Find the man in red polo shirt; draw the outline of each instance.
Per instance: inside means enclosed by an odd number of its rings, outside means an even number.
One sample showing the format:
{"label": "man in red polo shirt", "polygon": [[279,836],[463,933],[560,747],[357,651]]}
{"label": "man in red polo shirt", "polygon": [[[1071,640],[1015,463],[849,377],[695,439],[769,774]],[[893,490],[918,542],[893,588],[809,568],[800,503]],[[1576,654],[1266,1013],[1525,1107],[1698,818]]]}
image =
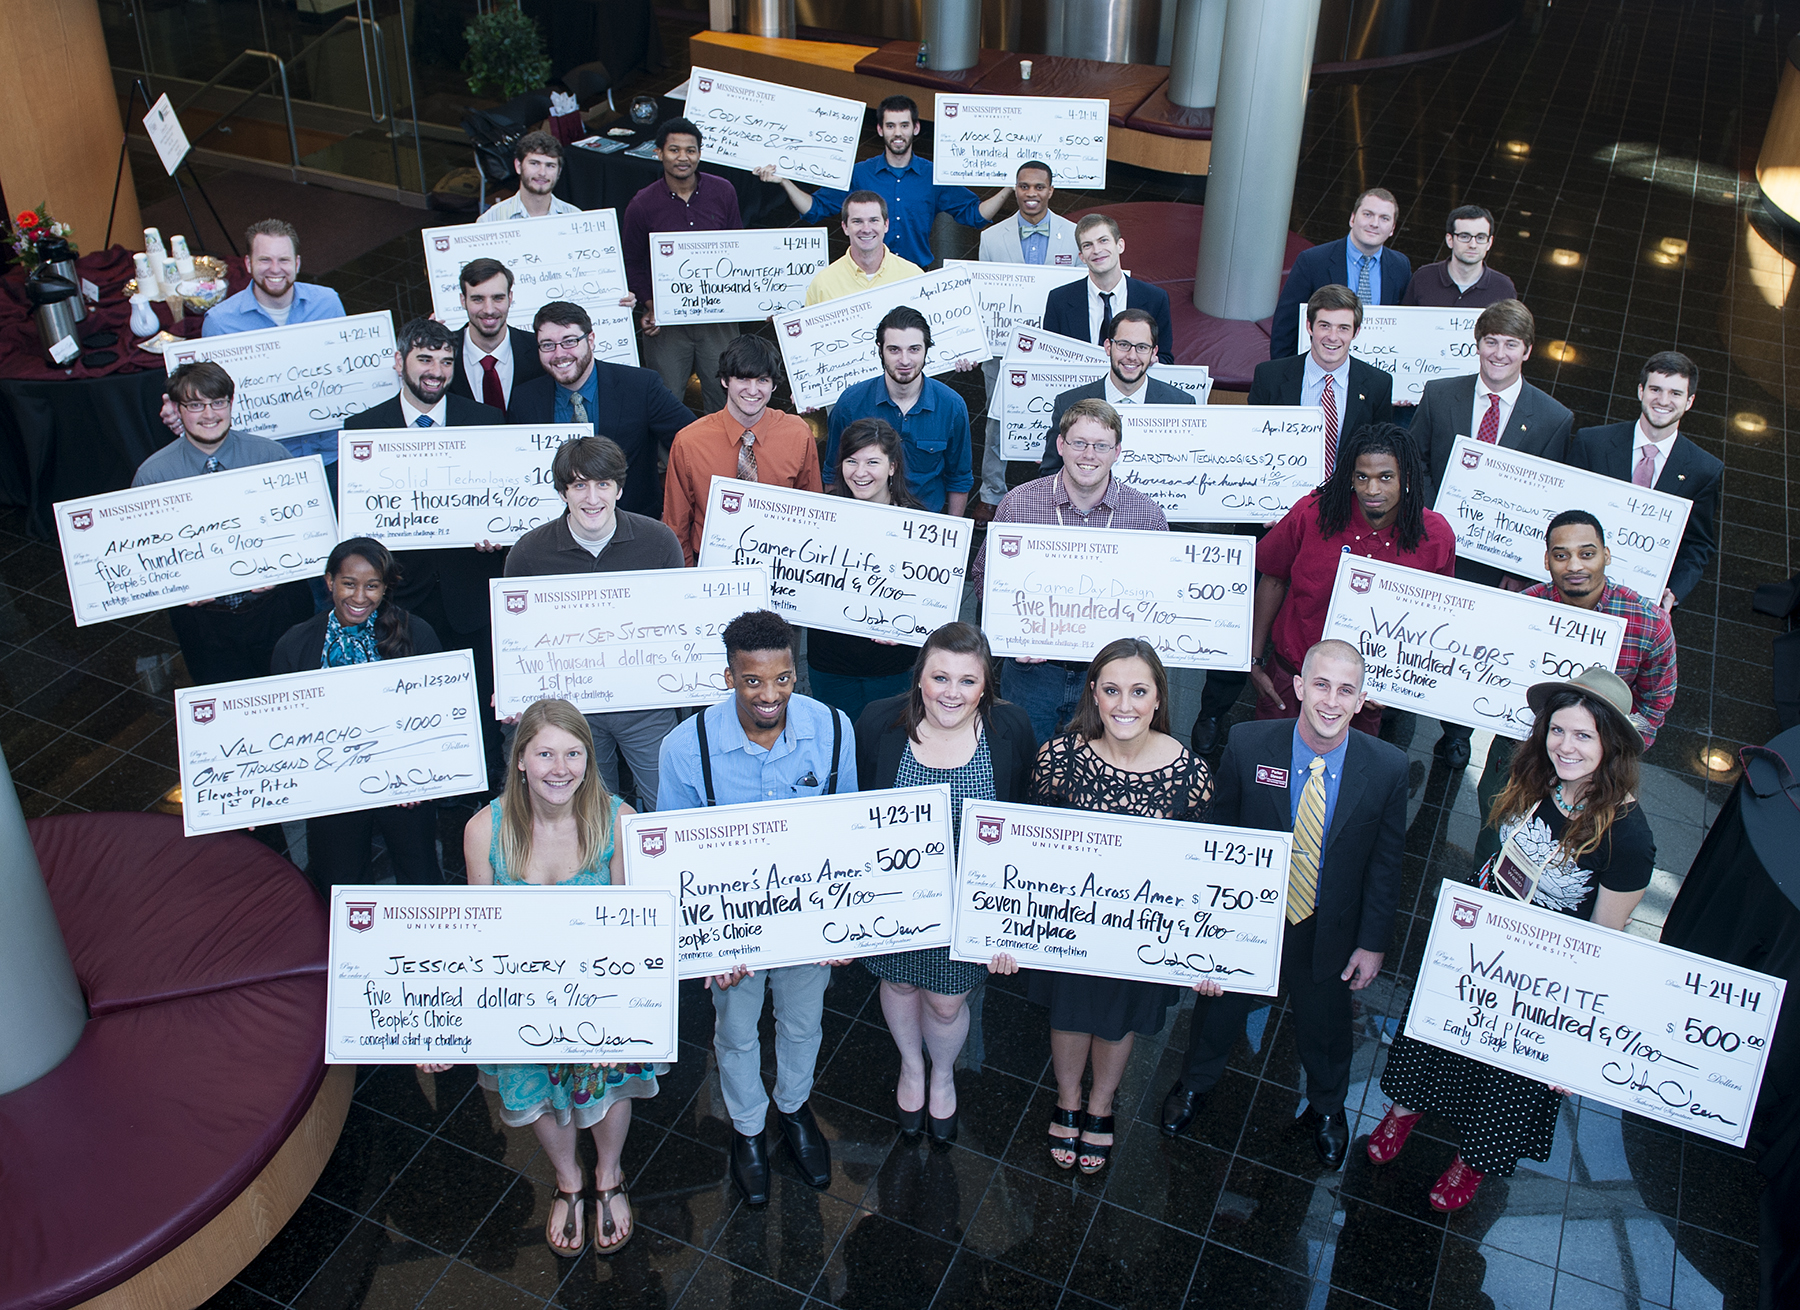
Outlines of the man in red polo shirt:
{"label": "man in red polo shirt", "polygon": [[[1258,543],[1256,562],[1260,577],[1254,601],[1251,679],[1259,693],[1255,718],[1294,718],[1300,711],[1293,689],[1305,652],[1320,640],[1341,554],[1346,552],[1452,577],[1456,545],[1449,521],[1426,506],[1425,461],[1406,431],[1391,423],[1366,424],[1345,439],[1330,480],[1306,496]],[[1381,706],[1366,701],[1352,725],[1373,736],[1380,730]],[[1273,650],[1263,653],[1272,636]]]}

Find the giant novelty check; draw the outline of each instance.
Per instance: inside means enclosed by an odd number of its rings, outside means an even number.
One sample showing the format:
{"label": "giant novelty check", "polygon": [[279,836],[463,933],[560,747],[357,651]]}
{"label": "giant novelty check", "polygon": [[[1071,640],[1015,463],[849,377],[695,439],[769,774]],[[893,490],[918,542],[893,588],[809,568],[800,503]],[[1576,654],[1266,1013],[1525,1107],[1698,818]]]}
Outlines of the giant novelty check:
{"label": "giant novelty check", "polygon": [[274,439],[338,429],[346,419],[398,394],[400,383],[393,366],[395,343],[391,314],[382,311],[173,343],[163,354],[169,375],[185,363],[211,361],[223,367],[233,380],[232,429]]}
{"label": "giant novelty check", "polygon": [[1446,881],[1441,886],[1405,1027],[1407,1036],[1666,1124],[1742,1147],[1747,1137],[1785,987],[1785,981],[1528,903]]}
{"label": "giant novelty check", "polygon": [[796,624],[916,646],[941,625],[957,620],[973,535],[964,519],[716,476],[712,480],[699,563],[703,566],[767,565],[774,609]]}
{"label": "giant novelty check", "polygon": [[76,627],[320,575],[339,537],[321,459],[316,455],[150,485],[56,504],[54,511]]}
{"label": "giant novelty check", "polygon": [[675,900],[667,891],[626,886],[537,887],[445,886],[340,885],[333,889],[330,926],[326,1062],[331,1063],[650,1063],[676,1060]]}
{"label": "giant novelty check", "polygon": [[678,957],[681,978],[720,975],[741,965],[758,970],[948,945],[953,877],[949,787],[929,786],[630,815],[620,823],[629,884],[674,889],[680,898]]}
{"label": "giant novelty check", "polygon": [[1004,95],[971,95],[939,92],[935,100],[933,176],[938,183],[977,186],[1012,186],[1019,166],[1031,160],[1049,164],[1058,186],[1098,189],[1105,187],[1110,103],[1107,99],[1082,99]]}
{"label": "giant novelty check", "polygon": [[1108,642],[1125,636],[1146,639],[1169,667],[1245,670],[1250,667],[1254,558],[1253,543],[1245,537],[997,523],[989,528],[984,565],[982,625],[996,656],[1023,656],[1088,661]]}
{"label": "giant novelty check", "polygon": [[1324,480],[1324,416],[1317,406],[1145,405],[1120,408],[1124,439],[1113,476],[1159,503],[1170,522],[1236,522],[1277,520]]}
{"label": "giant novelty check", "polygon": [[802,307],[807,286],[829,261],[824,228],[785,228],[650,233],[649,241],[655,322],[662,324],[757,322]]}
{"label": "giant novelty check", "polygon": [[[1394,376],[1393,403],[1416,406],[1426,383],[1437,378],[1475,374],[1480,367],[1472,330],[1482,310],[1475,308],[1383,305],[1365,308],[1361,326],[1351,345],[1351,355]],[[1306,355],[1310,345],[1303,314],[1297,330],[1297,354]]]}
{"label": "giant novelty check", "polygon": [[890,309],[906,304],[921,313],[930,325],[933,341],[926,365],[928,375],[952,371],[958,358],[978,362],[990,357],[970,277],[965,270],[946,268],[874,287],[865,292],[831,300],[776,317],[776,330],[797,409],[819,409],[835,404],[846,387],[883,373],[875,338],[877,325]]}
{"label": "giant novelty check", "polygon": [[1341,556],[1322,636],[1344,640],[1359,648],[1365,663],[1364,693],[1382,705],[1479,728],[1521,741],[1529,735],[1534,717],[1526,702],[1526,691],[1535,682],[1572,678],[1594,663],[1615,670],[1625,628],[1624,619],[1347,553]]}
{"label": "giant novelty check", "polygon": [[1588,510],[1602,523],[1611,560],[1606,569],[1608,580],[1629,586],[1654,604],[1661,599],[1693,504],[1683,497],[1636,486],[1631,483],[1460,436],[1455,440],[1435,505],[1455,529],[1457,555],[1540,581],[1550,580],[1544,565],[1547,526],[1556,515],[1573,507]]}
{"label": "giant novelty check", "polygon": [[[1049,422],[1054,418],[1058,396],[1069,390],[1091,384],[1107,376],[1109,366],[1102,355],[1101,363],[1077,362],[1058,364],[1010,358],[1000,366],[998,383],[990,400],[990,415],[1001,422],[1003,457],[1008,460],[1038,462],[1054,442]],[[1152,369],[1151,377],[1194,395],[1196,405],[1207,405],[1212,385],[1208,367],[1158,365]],[[1117,408],[1122,415],[1132,412],[1135,407],[1122,405]]]}
{"label": "giant novelty check", "polygon": [[554,489],[550,468],[556,451],[564,442],[592,433],[588,425],[539,425],[347,430],[339,433],[338,489],[341,531],[344,537],[368,535],[393,548],[466,547],[485,542],[509,546],[527,531],[561,515],[565,505]]}
{"label": "giant novelty check", "polygon": [[184,832],[194,835],[485,791],[487,779],[472,657],[468,651],[447,652],[176,690],[175,696]]}
{"label": "giant novelty check", "polygon": [[468,318],[460,302],[460,270],[472,260],[484,257],[500,260],[514,275],[508,318],[511,324],[529,330],[534,313],[546,303],[569,300],[587,310],[594,324],[596,359],[635,365],[637,357],[631,309],[618,303],[628,292],[616,213],[611,208],[489,224],[471,223],[421,230],[434,314],[453,331],[465,326]]}
{"label": "giant novelty check", "polygon": [[749,610],[768,608],[769,579],[765,569],[753,567],[651,570],[500,578],[490,581],[496,718],[521,714],[532,702],[549,697],[569,700],[586,714],[710,704],[730,691],[724,680],[725,655],[720,636],[730,621]]}
{"label": "giant novelty check", "polygon": [[1184,985],[1212,980],[1235,992],[1270,996],[1278,992],[1291,838],[1288,833],[968,799],[964,802],[950,954],[953,958],[984,962],[1004,952],[1028,968]]}
{"label": "giant novelty check", "polygon": [[1070,262],[1061,265],[969,260],[944,260],[944,268],[962,268],[970,274],[991,354],[998,359],[1007,353],[1018,330],[1040,331],[1048,293],[1055,288],[1086,276],[1087,269],[1070,254],[1057,257]]}
{"label": "giant novelty check", "polygon": [[806,185],[848,189],[865,112],[861,102],[695,66],[688,83],[687,116],[704,133],[706,160],[751,171],[773,163],[780,176]]}

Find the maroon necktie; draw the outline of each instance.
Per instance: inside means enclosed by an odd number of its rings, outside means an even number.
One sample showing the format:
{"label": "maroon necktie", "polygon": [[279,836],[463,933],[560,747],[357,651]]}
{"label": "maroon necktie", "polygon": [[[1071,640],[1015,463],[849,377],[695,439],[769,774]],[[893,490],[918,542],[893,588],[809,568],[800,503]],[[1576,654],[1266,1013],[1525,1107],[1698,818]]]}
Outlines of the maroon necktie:
{"label": "maroon necktie", "polygon": [[482,390],[483,403],[504,412],[506,408],[505,398],[497,370],[497,363],[493,355],[483,354],[480,361],[483,373]]}
{"label": "maroon necktie", "polygon": [[1331,479],[1335,466],[1336,450],[1338,443],[1339,420],[1332,375],[1327,374],[1319,399],[1324,414],[1325,437],[1324,482]]}
{"label": "maroon necktie", "polygon": [[1477,435],[1478,441],[1488,444],[1496,444],[1499,436],[1499,414],[1500,398],[1498,394],[1489,392],[1489,408],[1482,418]]}

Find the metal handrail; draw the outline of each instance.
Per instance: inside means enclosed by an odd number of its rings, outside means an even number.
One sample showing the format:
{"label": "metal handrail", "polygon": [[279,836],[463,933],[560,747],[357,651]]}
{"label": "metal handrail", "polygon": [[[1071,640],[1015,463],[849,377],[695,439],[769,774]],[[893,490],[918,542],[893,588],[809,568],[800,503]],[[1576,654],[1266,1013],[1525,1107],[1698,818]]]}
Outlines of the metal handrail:
{"label": "metal handrail", "polygon": [[229,110],[218,115],[211,123],[192,138],[190,145],[196,144],[207,135],[224,124],[227,119],[235,116],[264,92],[271,82],[279,78],[285,121],[289,138],[292,167],[299,168],[300,159],[286,64],[272,52],[247,49],[228,63],[219,73],[188,97],[176,109],[177,115],[194,104],[246,59],[262,59],[272,64],[274,69]]}

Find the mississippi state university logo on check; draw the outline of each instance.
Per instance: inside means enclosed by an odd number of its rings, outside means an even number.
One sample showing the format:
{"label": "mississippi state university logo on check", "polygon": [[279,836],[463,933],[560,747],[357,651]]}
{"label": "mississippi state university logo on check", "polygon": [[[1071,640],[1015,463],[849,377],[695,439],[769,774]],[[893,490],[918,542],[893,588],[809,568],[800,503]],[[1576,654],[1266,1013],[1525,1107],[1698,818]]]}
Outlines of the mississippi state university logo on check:
{"label": "mississippi state university logo on check", "polygon": [[669,257],[673,255],[675,250],[675,243],[671,241],[664,241],[659,243],[659,248],[660,254],[664,257]]}
{"label": "mississippi state university logo on check", "polygon": [[1259,784],[1286,789],[1289,785],[1289,771],[1278,767],[1266,765],[1258,765],[1255,770],[1255,781]]}
{"label": "mississippi state university logo on check", "polygon": [[528,604],[528,591],[507,591],[503,593],[505,602],[506,612],[513,614],[521,614],[526,612]]}
{"label": "mississippi state university logo on check", "polygon": [[1017,338],[1016,343],[1016,348],[1021,352],[1029,352],[1034,348],[1035,342],[1034,338],[1024,334],[1020,334]]}
{"label": "mississippi state university logo on check", "polygon": [[92,509],[71,511],[69,516],[71,525],[75,530],[89,530],[93,525],[93,514]]}
{"label": "mississippi state university logo on check", "polygon": [[1371,590],[1373,582],[1373,574],[1358,570],[1352,570],[1350,578],[1350,586],[1352,591],[1358,594],[1365,594]]}
{"label": "mississippi state university logo on check", "polygon": [[1453,921],[1459,928],[1473,929],[1479,920],[1480,905],[1457,898],[1453,898]]}
{"label": "mississippi state university logo on check", "polygon": [[1481,452],[1472,449],[1462,452],[1462,463],[1465,468],[1472,469],[1478,468],[1481,460]]}
{"label": "mississippi state university logo on check", "polygon": [[191,707],[192,719],[199,724],[205,724],[213,721],[216,716],[216,701],[211,699],[193,701]]}
{"label": "mississippi state university logo on check", "polygon": [[666,852],[666,828],[640,830],[640,850],[646,857],[657,857]]}
{"label": "mississippi state university logo on check", "polygon": [[376,903],[368,902],[346,902],[346,922],[349,929],[358,932],[367,932],[374,926],[374,912]]}
{"label": "mississippi state university logo on check", "polygon": [[802,332],[802,324],[801,320],[795,319],[786,322],[784,325],[787,335],[791,337],[798,338]]}
{"label": "mississippi state university logo on check", "polygon": [[958,115],[959,107],[956,102],[946,102],[943,107],[946,118],[953,118]]}
{"label": "mississippi state university logo on check", "polygon": [[996,817],[977,816],[977,837],[981,842],[992,845],[1000,842],[1004,832],[1004,819]]}
{"label": "mississippi state university logo on check", "polygon": [[372,441],[357,441],[352,443],[352,457],[358,461],[368,461],[372,456]]}
{"label": "mississippi state university logo on check", "polygon": [[434,237],[434,247],[437,252],[448,252],[450,248],[451,243],[449,238],[445,236]]}
{"label": "mississippi state university logo on check", "polygon": [[1019,369],[1010,371],[1011,386],[1016,387],[1024,387],[1026,384],[1027,374],[1025,370]]}
{"label": "mississippi state university logo on check", "polygon": [[1005,557],[1015,557],[1019,555],[1021,547],[1021,538],[1016,536],[1001,536],[1000,541],[1001,554]]}
{"label": "mississippi state university logo on check", "polygon": [[735,490],[726,489],[721,491],[721,508],[724,512],[735,514],[741,509],[742,501],[742,492]]}
{"label": "mississippi state university logo on check", "polygon": [[712,91],[713,82],[711,78],[702,78],[698,80],[698,89],[704,93]]}

